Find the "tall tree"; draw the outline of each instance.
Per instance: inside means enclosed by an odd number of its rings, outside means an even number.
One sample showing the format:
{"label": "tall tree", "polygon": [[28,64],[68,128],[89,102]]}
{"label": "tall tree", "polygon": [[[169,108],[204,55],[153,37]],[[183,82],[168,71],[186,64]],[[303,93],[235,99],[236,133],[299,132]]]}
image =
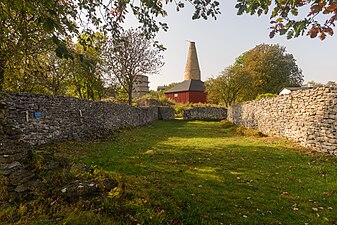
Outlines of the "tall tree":
{"label": "tall tree", "polygon": [[72,72],[71,84],[75,87],[74,89],[77,97],[90,99],[93,100],[102,98],[104,93],[104,83],[105,63],[103,59],[103,54],[107,39],[105,35],[99,32],[91,34],[82,33],[79,38],[79,42],[75,44],[74,48],[74,53],[75,57],[72,63],[73,67]]}
{"label": "tall tree", "polygon": [[71,81],[71,77],[73,73],[73,62],[69,59],[65,59],[57,57],[53,52],[50,52],[50,53],[46,55],[47,61],[45,68],[45,70],[42,75],[39,82],[40,85],[45,87],[49,94],[56,95],[66,95]]}
{"label": "tall tree", "polygon": [[286,52],[285,48],[278,45],[259,44],[254,48],[246,52],[239,57],[235,62],[234,67],[238,67],[252,78],[254,88],[250,90],[251,95],[250,98],[254,99],[257,95],[265,93],[278,93],[283,87],[288,86],[300,86],[303,82],[303,77],[301,69],[297,65],[295,60],[292,54]]}
{"label": "tall tree", "polygon": [[207,98],[208,102],[216,104],[223,103],[227,107],[242,100],[243,96],[249,88],[251,81],[250,77],[245,73],[238,67],[231,66],[222,71],[220,75],[216,77],[210,78],[205,82],[205,86],[207,94]]}
{"label": "tall tree", "polygon": [[134,85],[137,80],[138,76],[143,75],[148,75],[157,73],[158,71],[164,64],[162,61],[162,56],[159,49],[153,47],[153,41],[146,39],[140,31],[132,29],[130,29],[123,34],[120,39],[116,40],[111,40],[110,44],[105,54],[106,56],[107,66],[110,77],[115,77],[123,88],[128,94],[128,102],[131,106],[132,100],[132,92],[134,88]]}
{"label": "tall tree", "polygon": [[[13,61],[18,61],[25,64],[33,62],[36,57],[33,57],[42,52],[48,51],[51,45],[55,44],[53,47],[58,55],[62,55],[64,48],[63,43],[60,39],[75,31],[77,29],[74,20],[76,13],[76,8],[72,2],[56,1],[50,1],[38,0],[34,1],[22,0],[5,0],[0,2],[0,89],[2,88],[5,77],[5,73],[12,68],[7,64]],[[21,70],[29,69],[29,66],[25,67],[22,67]],[[6,74],[11,77],[11,70]],[[29,75],[27,71],[27,76]]]}

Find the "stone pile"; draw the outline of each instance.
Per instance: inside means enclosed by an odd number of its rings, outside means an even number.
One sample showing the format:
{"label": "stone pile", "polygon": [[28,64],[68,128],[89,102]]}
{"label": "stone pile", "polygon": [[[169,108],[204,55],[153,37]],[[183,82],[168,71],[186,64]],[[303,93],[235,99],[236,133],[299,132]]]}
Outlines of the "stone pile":
{"label": "stone pile", "polygon": [[263,99],[258,101],[252,101],[240,104],[234,105],[228,108],[228,120],[238,125],[253,129],[259,130],[266,134],[285,137],[299,143],[303,146],[308,147],[320,152],[324,152],[337,155],[337,88],[317,88],[316,89],[297,91],[287,95],[281,95],[276,97]]}

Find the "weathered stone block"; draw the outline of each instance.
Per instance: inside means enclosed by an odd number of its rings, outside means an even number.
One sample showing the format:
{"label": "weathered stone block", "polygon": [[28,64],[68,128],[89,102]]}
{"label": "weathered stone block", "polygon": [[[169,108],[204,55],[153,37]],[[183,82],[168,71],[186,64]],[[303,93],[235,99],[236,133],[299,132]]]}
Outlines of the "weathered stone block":
{"label": "weathered stone block", "polygon": [[158,107],[158,119],[163,120],[171,120],[175,118],[175,110],[171,107]]}
{"label": "weathered stone block", "polygon": [[10,174],[9,177],[9,184],[15,186],[22,184],[28,181],[34,177],[35,175],[30,171],[24,169],[20,169],[20,170],[15,171]]}
{"label": "weathered stone block", "polygon": [[2,176],[0,174],[0,202],[3,201],[8,200],[10,196],[8,190],[9,181],[8,177]]}

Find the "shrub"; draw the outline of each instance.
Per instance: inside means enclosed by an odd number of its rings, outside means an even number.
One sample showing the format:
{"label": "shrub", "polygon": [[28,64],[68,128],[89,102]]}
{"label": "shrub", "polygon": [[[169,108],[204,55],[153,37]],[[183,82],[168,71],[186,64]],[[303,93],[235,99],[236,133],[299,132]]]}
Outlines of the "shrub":
{"label": "shrub", "polygon": [[235,125],[233,123],[227,120],[221,120],[220,123],[223,128],[227,129],[232,127]]}
{"label": "shrub", "polygon": [[190,109],[191,107],[190,105],[186,104],[182,104],[176,103],[174,108],[175,110],[176,117],[181,118],[182,118],[182,112],[187,109]]}
{"label": "shrub", "polygon": [[168,99],[165,95],[163,91],[150,91],[149,93],[139,98],[138,100],[143,99],[153,99],[157,100],[161,102],[163,106],[171,106],[175,104],[175,102],[170,99]]}
{"label": "shrub", "polygon": [[263,93],[265,94],[260,94],[254,99],[256,100],[260,100],[264,98],[269,98],[273,97],[278,96],[277,94],[269,93]]}
{"label": "shrub", "polygon": [[244,127],[240,126],[236,126],[235,128],[235,132],[239,135],[246,136],[263,137],[265,137],[267,136],[260,131],[251,129],[248,129]]}

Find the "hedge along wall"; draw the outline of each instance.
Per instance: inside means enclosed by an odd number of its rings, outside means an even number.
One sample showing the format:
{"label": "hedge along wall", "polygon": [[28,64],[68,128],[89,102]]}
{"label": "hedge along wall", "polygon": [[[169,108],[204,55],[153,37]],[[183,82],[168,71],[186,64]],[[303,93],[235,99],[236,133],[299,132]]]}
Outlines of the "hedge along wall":
{"label": "hedge along wall", "polygon": [[281,95],[276,97],[263,99],[258,101],[252,101],[240,104],[234,105],[228,108],[228,120],[248,128],[259,130],[266,134],[285,137],[299,143],[305,147],[309,147],[318,151],[337,155],[337,88],[316,88],[316,89],[297,91],[287,95]]}

